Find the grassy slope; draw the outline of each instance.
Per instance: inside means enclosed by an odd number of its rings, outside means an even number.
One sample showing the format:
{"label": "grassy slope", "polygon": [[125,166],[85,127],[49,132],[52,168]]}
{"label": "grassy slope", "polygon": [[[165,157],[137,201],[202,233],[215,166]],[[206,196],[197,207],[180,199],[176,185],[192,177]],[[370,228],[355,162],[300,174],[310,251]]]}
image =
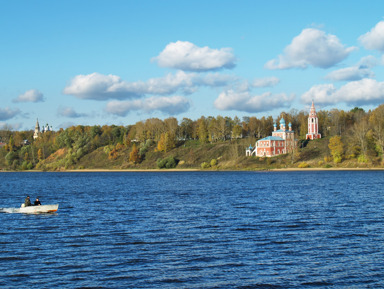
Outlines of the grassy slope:
{"label": "grassy slope", "polygon": [[[116,160],[110,160],[104,148],[100,148],[84,156],[74,164],[66,167],[66,169],[157,169],[156,160],[171,156],[177,159],[179,162],[177,169],[201,169],[201,165],[204,161],[209,163],[213,159],[218,160],[218,164],[210,169],[223,170],[254,170],[304,167],[315,168],[328,168],[332,167],[345,168],[354,168],[381,167],[380,163],[371,162],[366,164],[358,163],[356,159],[345,160],[339,164],[334,164],[330,157],[328,146],[328,139],[323,139],[311,141],[304,148],[298,148],[296,152],[292,154],[288,154],[272,158],[246,157],[245,150],[254,140],[246,139],[241,140],[228,141],[211,144],[201,144],[197,141],[188,141],[174,149],[168,152],[156,152],[155,146],[151,146],[140,164],[134,164],[129,161],[130,148],[124,148],[119,151]],[[65,169],[60,161],[65,157],[65,153],[61,152],[44,161],[46,170],[61,170]]]}

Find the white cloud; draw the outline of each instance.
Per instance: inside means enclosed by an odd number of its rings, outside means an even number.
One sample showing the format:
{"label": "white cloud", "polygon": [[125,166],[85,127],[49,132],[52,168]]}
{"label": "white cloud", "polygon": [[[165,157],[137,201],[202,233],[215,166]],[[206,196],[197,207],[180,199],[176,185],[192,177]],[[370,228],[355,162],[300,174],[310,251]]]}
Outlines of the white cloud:
{"label": "white cloud", "polygon": [[338,63],[346,58],[355,48],[353,47],[346,48],[335,35],[327,34],[323,31],[313,28],[309,28],[303,30],[300,34],[293,39],[291,43],[284,49],[284,53],[278,56],[278,59],[271,60],[266,63],[265,67],[269,69],[277,69],[300,68],[305,69],[310,65],[315,67],[328,68]]}
{"label": "white cloud", "polygon": [[71,80],[70,84],[65,87],[63,92],[64,94],[73,95],[77,97],[82,99],[86,99],[103,100],[111,98],[122,99],[127,98],[138,97],[143,94],[141,86],[139,83],[136,85],[127,83],[122,81],[120,77],[113,75],[105,75],[97,73],[94,73],[86,75],[77,75]]}
{"label": "white cloud", "polygon": [[259,87],[257,88],[266,87],[272,87],[276,85],[280,82],[280,79],[276,77],[267,77],[265,78],[255,79],[252,84],[253,87]]}
{"label": "white cloud", "polygon": [[206,74],[202,75],[194,73],[186,73],[182,71],[178,71],[174,74],[170,73],[163,77],[150,79],[145,82],[141,81],[133,82],[127,82],[122,80],[119,76],[113,75],[106,75],[95,73],[84,75],[79,75],[73,78],[69,84],[64,89],[64,94],[77,96],[77,98],[98,100],[117,99],[135,99],[143,97],[148,94],[167,95],[175,93],[179,90],[185,94],[189,94],[197,90],[198,86],[222,86],[235,79],[233,76],[217,74]]}
{"label": "white cloud", "polygon": [[44,97],[42,93],[38,90],[34,89],[31,89],[22,94],[21,94],[15,99],[12,101],[17,103],[20,102],[42,102],[44,101]]}
{"label": "white cloud", "polygon": [[199,72],[222,69],[225,68],[233,68],[236,60],[231,48],[212,49],[208,47],[199,47],[188,41],[176,41],[168,44],[162,52],[156,57],[151,60],[157,62],[160,67],[174,68],[186,71],[192,71]]}
{"label": "white cloud", "polygon": [[60,116],[72,118],[78,118],[87,116],[87,114],[82,113],[78,113],[73,109],[75,108],[69,107],[59,107],[58,110],[58,115]]}
{"label": "white cloud", "polygon": [[366,68],[362,68],[361,66],[352,66],[354,67],[349,67],[337,70],[332,72],[328,74],[325,78],[334,81],[351,81],[360,80],[364,78],[372,78],[375,76],[373,72],[371,70]]}
{"label": "white cloud", "polygon": [[294,97],[294,95],[289,96],[284,93],[278,94],[273,94],[269,92],[264,93],[260,95],[253,95],[248,91],[236,91],[231,89],[223,92],[217,98],[214,103],[215,107],[220,110],[233,110],[242,111],[250,113],[253,113],[269,111],[276,108],[289,107]]}
{"label": "white cloud", "polygon": [[313,100],[317,103],[326,105],[330,104],[334,104],[342,102],[354,105],[359,105],[378,104],[384,102],[384,82],[379,82],[373,79],[364,78],[364,79],[350,82],[346,84],[338,89],[332,84],[328,84],[316,85],[302,95],[301,98],[304,103],[309,103]]}
{"label": "white cloud", "polygon": [[358,64],[354,66],[344,68],[330,72],[325,78],[334,81],[351,81],[360,80],[364,78],[372,78],[376,76],[370,69],[376,66],[379,61],[373,56],[368,56],[362,58]]}
{"label": "white cloud", "polygon": [[134,100],[126,101],[117,101],[117,100],[107,103],[106,110],[109,113],[114,114],[120,116],[125,116],[132,111],[143,111],[149,113],[156,111],[171,115],[176,115],[184,112],[188,110],[190,106],[189,101],[185,97],[181,96],[173,96],[171,97],[151,97],[147,99]]}
{"label": "white cloud", "polygon": [[18,109],[12,109],[8,107],[4,108],[0,108],[0,121],[3,121],[11,119],[17,115],[20,114],[20,110]]}
{"label": "white cloud", "polygon": [[384,21],[380,21],[370,31],[363,35],[359,37],[359,40],[366,49],[375,50],[377,50],[381,52],[384,52]]}

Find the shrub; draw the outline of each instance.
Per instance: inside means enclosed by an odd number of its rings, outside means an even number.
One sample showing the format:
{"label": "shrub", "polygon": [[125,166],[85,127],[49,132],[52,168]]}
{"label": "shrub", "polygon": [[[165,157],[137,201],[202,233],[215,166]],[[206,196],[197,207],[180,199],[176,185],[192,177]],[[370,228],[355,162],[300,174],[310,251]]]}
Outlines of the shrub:
{"label": "shrub", "polygon": [[217,159],[212,159],[210,162],[210,166],[212,167],[216,166],[218,162]]}
{"label": "shrub", "polygon": [[341,163],[342,159],[342,157],[340,156],[334,156],[334,162],[335,164],[340,163]]}
{"label": "shrub", "polygon": [[173,157],[167,157],[169,158],[162,159],[158,159],[157,161],[157,165],[159,169],[165,168],[169,169],[171,168],[175,168],[177,165],[177,160]]}
{"label": "shrub", "polygon": [[309,166],[309,164],[305,162],[301,162],[298,166],[298,168],[308,168]]}
{"label": "shrub", "polygon": [[203,169],[207,169],[210,168],[210,164],[206,162],[204,162],[201,164],[201,168]]}
{"label": "shrub", "polygon": [[368,158],[364,155],[359,155],[358,160],[359,163],[368,163]]}

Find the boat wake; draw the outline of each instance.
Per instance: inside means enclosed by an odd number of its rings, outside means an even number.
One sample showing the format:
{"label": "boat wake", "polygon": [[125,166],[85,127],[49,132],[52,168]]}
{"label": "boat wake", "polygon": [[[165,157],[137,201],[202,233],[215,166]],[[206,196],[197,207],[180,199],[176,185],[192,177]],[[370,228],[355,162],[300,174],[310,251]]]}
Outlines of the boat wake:
{"label": "boat wake", "polygon": [[0,208],[0,213],[20,213],[20,209],[18,208]]}

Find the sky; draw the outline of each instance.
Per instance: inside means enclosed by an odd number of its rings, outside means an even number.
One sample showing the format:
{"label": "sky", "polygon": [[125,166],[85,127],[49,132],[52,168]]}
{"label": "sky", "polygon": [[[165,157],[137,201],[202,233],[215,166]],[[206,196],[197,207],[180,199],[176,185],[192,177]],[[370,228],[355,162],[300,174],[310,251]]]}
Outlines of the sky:
{"label": "sky", "polygon": [[275,118],[283,111],[308,111],[313,100],[317,110],[351,109],[357,106],[369,111],[384,102],[384,1],[273,0],[267,1],[187,0],[125,1],[71,0],[54,1],[48,0],[0,0],[0,127],[6,126],[15,130],[34,130],[37,118],[41,126],[47,124],[56,130],[74,125],[131,125],[149,118],[165,119],[173,116],[180,121],[185,117],[196,120],[202,116],[256,117],[271,116]]}

